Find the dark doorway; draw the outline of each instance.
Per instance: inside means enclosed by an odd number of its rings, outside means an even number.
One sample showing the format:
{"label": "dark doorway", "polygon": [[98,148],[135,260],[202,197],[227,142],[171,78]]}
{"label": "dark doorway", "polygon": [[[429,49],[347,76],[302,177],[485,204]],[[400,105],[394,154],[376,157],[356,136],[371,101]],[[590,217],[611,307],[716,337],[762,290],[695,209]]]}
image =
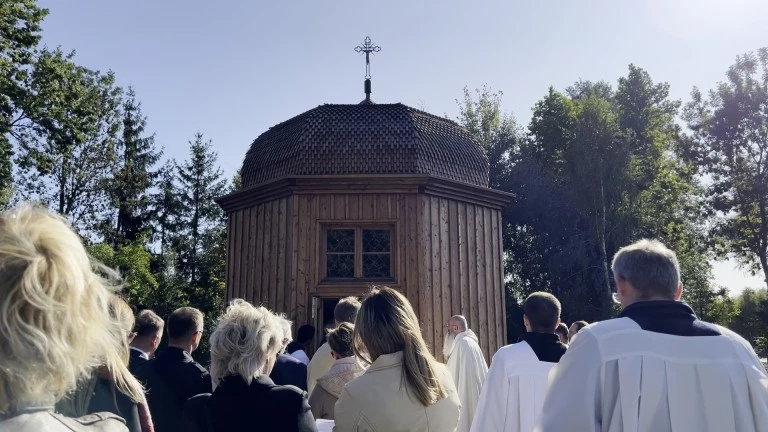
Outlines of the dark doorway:
{"label": "dark doorway", "polygon": [[334,315],[334,309],[340,298],[313,297],[314,313],[313,312],[314,326],[317,328],[315,349],[325,342],[327,331],[331,329],[335,326]]}

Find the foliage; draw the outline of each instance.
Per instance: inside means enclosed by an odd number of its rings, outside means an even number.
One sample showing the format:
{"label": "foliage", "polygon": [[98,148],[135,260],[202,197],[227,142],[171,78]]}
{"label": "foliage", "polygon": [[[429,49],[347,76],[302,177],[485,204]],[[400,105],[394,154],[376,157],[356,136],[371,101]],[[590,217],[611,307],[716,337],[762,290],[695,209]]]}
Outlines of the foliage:
{"label": "foliage", "polygon": [[[485,147],[491,166],[491,186],[514,194],[514,203],[504,211],[503,238],[506,258],[508,318],[512,319],[520,301],[534,290],[552,291],[563,303],[563,317],[565,321],[606,319],[617,312],[609,300],[613,282],[610,264],[613,254],[621,247],[643,237],[659,238],[678,252],[688,297],[696,301],[705,317],[710,313],[705,304],[720,296],[711,287],[711,272],[697,195],[701,190],[696,181],[694,169],[680,157],[680,132],[675,123],[679,102],[669,99],[669,85],[654,82],[645,71],[631,64],[627,75],[619,79],[616,91],[609,83],[580,81],[562,94],[551,87],[544,98],[535,105],[527,136],[516,135],[512,145],[503,141],[503,130],[515,130],[500,120],[511,116],[502,115],[499,94],[484,88],[476,92],[474,101],[466,89],[459,119]],[[519,331],[518,323],[507,323],[510,338]]]}
{"label": "foliage", "polygon": [[[151,221],[154,235],[152,239],[159,244],[159,256],[163,257],[163,263],[171,248],[174,234],[180,229],[181,225],[180,217],[182,209],[182,205],[176,179],[177,166],[175,160],[168,160],[159,171],[158,185],[155,192],[151,195],[151,199],[153,212],[153,217]],[[163,268],[169,267],[163,264],[159,266]],[[173,262],[168,264],[173,267]]]}
{"label": "foliage", "polygon": [[7,206],[13,193],[12,164],[13,153],[10,137],[21,127],[19,123],[24,117],[23,103],[29,98],[26,85],[29,75],[29,67],[35,59],[36,49],[40,39],[41,23],[48,11],[37,6],[35,0],[19,0],[15,1],[1,0],[0,5],[0,208]]}
{"label": "foliage", "polygon": [[17,161],[20,193],[23,198],[39,200],[70,219],[83,234],[89,233],[107,208],[108,203],[103,182],[115,161],[115,147],[119,124],[120,89],[116,85],[112,72],[104,74],[79,66],[73,62],[73,54],[65,54],[59,49],[52,51],[43,50],[37,59],[31,74],[29,85],[30,100],[25,104],[27,129],[17,135],[18,147]]}
{"label": "foliage", "polygon": [[152,169],[159,160],[162,154],[154,148],[154,135],[143,136],[146,125],[146,117],[142,114],[140,102],[137,101],[134,89],[129,86],[122,110],[122,139],[117,142],[117,165],[113,168],[111,176],[106,183],[112,208],[117,209],[114,222],[111,217],[107,218],[102,229],[108,242],[114,246],[149,238],[151,231],[150,223],[152,215],[150,207],[151,198],[149,190],[160,174]]}
{"label": "foliage", "polygon": [[178,266],[180,272],[184,278],[194,284],[202,281],[201,268],[201,260],[204,254],[204,234],[206,230],[216,228],[223,223],[223,212],[214,199],[224,194],[227,189],[227,183],[220,168],[216,165],[217,159],[216,153],[211,150],[211,142],[203,140],[203,135],[198,133],[190,144],[190,158],[182,165],[177,167],[178,191],[180,191],[180,211],[179,216],[182,223],[174,242],[179,261]]}
{"label": "foliage", "polygon": [[489,170],[490,188],[502,188],[507,178],[512,158],[518,154],[519,136],[516,123],[512,116],[501,112],[501,104],[502,92],[494,92],[485,85],[481,89],[475,89],[476,100],[465,86],[463,100],[456,101],[459,106],[460,112],[458,120],[480,143],[489,161]]}
{"label": "foliage", "polygon": [[[757,344],[758,340],[768,337],[768,293],[765,289],[755,290],[747,287],[736,300],[736,306],[738,313],[734,315],[730,323],[729,327],[753,344]],[[757,353],[764,357],[768,353],[764,351]],[[765,348],[764,342],[762,347]]]}
{"label": "foliage", "polygon": [[720,242],[715,244],[716,250],[721,256],[731,254],[749,267],[754,275],[762,271],[768,288],[768,131],[768,48],[763,48],[754,53],[749,53],[737,58],[736,63],[729,68],[726,82],[722,82],[705,98],[696,87],[692,93],[692,101],[685,106],[684,117],[692,133],[685,149],[690,160],[709,176],[710,182],[707,192],[706,210],[714,219],[712,232]]}
{"label": "foliage", "polygon": [[143,244],[135,243],[121,244],[116,250],[106,243],[99,243],[87,246],[91,256],[109,266],[119,270],[123,278],[124,284],[122,293],[131,304],[147,305],[151,303],[151,299],[155,296],[159,286],[155,276],[152,272],[150,264],[152,257]]}

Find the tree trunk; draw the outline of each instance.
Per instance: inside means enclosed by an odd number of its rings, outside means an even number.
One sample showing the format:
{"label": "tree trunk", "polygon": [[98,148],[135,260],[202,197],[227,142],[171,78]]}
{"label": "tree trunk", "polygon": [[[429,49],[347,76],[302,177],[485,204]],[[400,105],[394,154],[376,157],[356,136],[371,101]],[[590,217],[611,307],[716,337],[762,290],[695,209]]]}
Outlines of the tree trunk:
{"label": "tree trunk", "polygon": [[760,238],[758,242],[759,247],[758,254],[763,273],[766,288],[768,288],[768,212],[766,208],[766,200],[762,199],[759,204],[760,218],[760,230],[759,232]]}
{"label": "tree trunk", "polygon": [[598,292],[601,308],[600,316],[606,319],[609,315],[610,302],[608,300],[611,294],[611,285],[608,271],[609,271],[606,243],[606,209],[604,185],[604,180],[601,174],[600,181],[600,199],[601,211],[600,222],[598,232],[600,253],[602,272],[602,290]]}

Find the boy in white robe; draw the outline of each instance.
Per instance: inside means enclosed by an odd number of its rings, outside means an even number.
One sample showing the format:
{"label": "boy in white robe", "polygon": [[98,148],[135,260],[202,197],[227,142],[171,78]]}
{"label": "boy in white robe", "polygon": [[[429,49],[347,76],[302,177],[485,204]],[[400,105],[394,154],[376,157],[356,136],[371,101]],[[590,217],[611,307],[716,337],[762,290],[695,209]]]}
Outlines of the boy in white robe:
{"label": "boy in white robe", "polygon": [[537,419],[541,413],[547,385],[548,373],[566,352],[567,346],[561,342],[555,331],[560,322],[561,305],[553,295],[543,292],[538,292],[530,295],[523,303],[524,321],[527,333],[522,336],[520,342],[503,347],[494,355],[481,395],[470,432],[532,432]]}
{"label": "boy in white robe", "polygon": [[478,339],[474,332],[468,328],[466,318],[460,315],[455,315],[445,324],[446,332],[443,349],[443,354],[447,361],[446,365],[453,378],[458,394],[461,406],[458,426],[455,432],[469,432],[479,398],[488,369],[487,364],[478,343]]}
{"label": "boy in white robe", "polygon": [[576,431],[628,432],[632,431],[683,432],[768,431],[768,376],[749,343],[725,328],[698,320],[690,307],[679,300],[683,291],[676,254],[657,241],[643,240],[616,252],[612,267],[617,288],[616,298],[624,308],[619,318],[590,325],[581,330],[556,368],[552,372],[538,432]]}

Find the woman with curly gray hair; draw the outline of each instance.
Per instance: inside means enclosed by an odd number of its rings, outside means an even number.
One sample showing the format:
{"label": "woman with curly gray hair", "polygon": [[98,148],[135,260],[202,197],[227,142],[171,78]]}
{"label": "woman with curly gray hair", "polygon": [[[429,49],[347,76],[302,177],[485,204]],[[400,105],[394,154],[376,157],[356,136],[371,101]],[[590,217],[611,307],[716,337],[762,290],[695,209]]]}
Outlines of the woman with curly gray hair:
{"label": "woman with curly gray hair", "polygon": [[185,415],[202,430],[217,432],[244,430],[257,430],[265,432],[305,432],[316,431],[316,427],[307,398],[307,393],[293,386],[277,386],[269,377],[277,355],[282,349],[283,333],[279,318],[264,307],[256,307],[243,300],[233,300],[219,321],[210,338],[211,352],[211,374],[214,384],[214,391],[210,396],[200,395],[189,400],[185,407]]}
{"label": "woman with curly gray hair", "polygon": [[[125,334],[108,313],[112,292],[119,289],[117,274],[89,257],[80,239],[64,219],[42,208],[25,205],[0,215],[0,431],[127,431],[123,419],[113,414],[101,413],[76,419],[54,413],[55,402],[74,389],[79,381],[90,377],[95,368],[103,365],[105,360],[119,358],[123,351]],[[135,384],[135,396],[140,397],[141,387]]]}

